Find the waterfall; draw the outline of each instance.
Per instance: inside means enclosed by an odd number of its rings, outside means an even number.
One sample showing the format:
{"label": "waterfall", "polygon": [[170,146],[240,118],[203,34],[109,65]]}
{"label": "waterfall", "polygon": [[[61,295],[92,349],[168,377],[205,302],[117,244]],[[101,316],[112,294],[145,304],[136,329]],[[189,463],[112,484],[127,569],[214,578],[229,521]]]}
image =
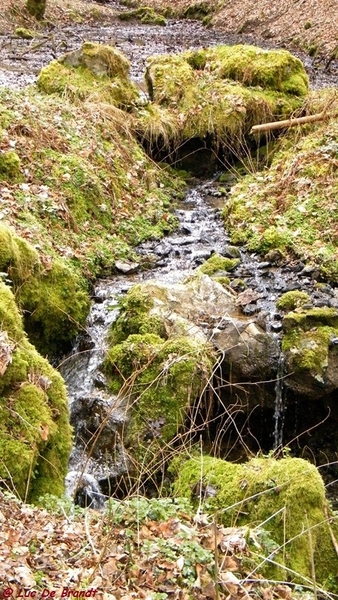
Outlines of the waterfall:
{"label": "waterfall", "polygon": [[281,351],[279,358],[276,378],[275,389],[274,419],[273,449],[275,450],[283,446],[283,433],[285,414],[285,391],[283,378],[284,370],[284,356]]}

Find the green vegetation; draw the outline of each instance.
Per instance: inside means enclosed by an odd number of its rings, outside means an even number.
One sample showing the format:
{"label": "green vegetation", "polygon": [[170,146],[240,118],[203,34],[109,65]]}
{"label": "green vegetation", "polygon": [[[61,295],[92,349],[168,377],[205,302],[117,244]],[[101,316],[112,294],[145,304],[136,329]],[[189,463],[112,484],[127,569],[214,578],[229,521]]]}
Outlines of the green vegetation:
{"label": "green vegetation", "polygon": [[[137,285],[129,291],[122,303],[120,316],[112,326],[111,337],[112,344],[105,358],[105,370],[109,378],[109,385],[112,392],[128,399],[131,418],[126,434],[125,442],[133,456],[143,460],[144,464],[157,463],[159,450],[164,454],[169,452],[171,444],[182,429],[190,406],[199,395],[212,371],[215,355],[211,345],[183,334],[168,337],[164,319],[151,313],[154,303],[151,290]],[[162,289],[162,299],[165,300],[165,289]]]}
{"label": "green vegetation", "polygon": [[210,276],[220,271],[231,271],[235,269],[240,263],[240,259],[236,258],[233,259],[220,256],[219,254],[215,253],[206,261],[203,264],[198,270],[203,273]]}
{"label": "green vegetation", "polygon": [[146,7],[142,6],[138,8],[133,10],[132,10],[119,13],[118,18],[123,21],[134,20],[132,19],[140,20],[144,24],[166,26],[166,20],[164,16],[154,11],[151,7]]}
{"label": "green vegetation", "polygon": [[308,79],[302,63],[286,51],[267,51],[251,46],[218,46],[213,48],[185,52],[181,54],[152,57],[148,59],[146,77],[149,93],[153,103],[139,110],[138,132],[150,145],[171,146],[177,147],[183,140],[198,139],[208,139],[209,144],[216,149],[220,146],[226,149],[229,144],[238,149],[254,123],[284,118],[300,107],[308,89]]}
{"label": "green vegetation", "polygon": [[45,353],[62,351],[67,343],[71,341],[84,323],[89,310],[89,300],[86,282],[74,268],[59,259],[55,259],[46,264],[41,260],[37,251],[24,239],[16,235],[12,228],[0,224],[0,270],[7,273],[7,277],[12,283],[17,304],[24,312],[25,331],[29,334],[30,339],[41,352]]}
{"label": "green vegetation", "polygon": [[[183,465],[180,458],[172,464],[172,470],[177,473],[174,488],[175,495],[194,500],[194,490],[210,486],[217,493],[205,501],[202,509],[212,513],[217,511],[218,519],[228,526],[249,526],[255,541],[256,552],[262,559],[260,571],[271,577],[285,580],[284,566],[293,570],[287,572],[287,580],[304,583],[302,576],[311,580],[313,559],[315,566],[317,583],[325,583],[330,579],[333,589],[337,589],[338,584],[337,575],[338,560],[331,539],[326,517],[326,505],[324,484],[316,468],[305,460],[294,458],[285,458],[278,461],[272,458],[255,458],[243,464],[236,464],[209,457],[198,458],[187,460]],[[200,501],[198,492],[195,496],[195,502]],[[331,525],[336,531],[336,524]],[[311,553],[311,544],[313,549],[313,557]],[[262,557],[269,556],[269,560]]]}
{"label": "green vegetation", "polygon": [[310,296],[305,292],[300,291],[296,290],[294,291],[290,291],[285,293],[277,300],[276,304],[277,308],[284,310],[290,311],[303,306],[305,304],[311,302]]}
{"label": "green vegetation", "polygon": [[32,31],[24,27],[17,27],[15,30],[15,35],[23,39],[32,39],[34,38],[36,34]]}
{"label": "green vegetation", "polygon": [[[333,281],[338,280],[338,255],[337,205],[336,201],[338,189],[337,166],[338,138],[338,121],[333,117],[328,123],[313,125],[309,128],[303,128],[301,132],[290,131],[281,144],[281,148],[274,158],[270,168],[259,173],[249,175],[240,181],[232,188],[230,197],[223,209],[225,224],[230,231],[232,243],[246,243],[249,249],[264,253],[272,249],[291,252],[295,255],[317,266],[324,277]],[[309,112],[319,112],[333,97],[331,92],[313,93],[308,102]]]}
{"label": "green vegetation", "polygon": [[[170,212],[172,200],[180,194],[184,184],[170,172],[156,166],[145,154],[132,134],[134,117],[115,105],[130,107],[139,94],[128,78],[129,62],[116,49],[86,42],[80,50],[66,55],[42,70],[38,85],[46,90],[62,93],[62,102],[54,93],[40,94],[34,89],[17,92],[6,90],[0,93],[0,129],[2,136],[0,147],[0,179],[7,187],[2,197],[3,225],[1,229],[0,267],[11,279],[18,303],[24,310],[26,329],[32,341],[44,353],[55,354],[76,335],[83,325],[88,311],[89,301],[87,279],[112,271],[116,259],[135,258],[131,247],[150,237],[161,237],[175,227],[176,219]],[[14,142],[16,151],[7,149]]]}
{"label": "green vegetation", "polygon": [[37,19],[38,20],[42,20],[44,16],[46,8],[46,0],[27,0],[26,3],[26,9],[30,15]]}
{"label": "green vegetation", "polygon": [[39,90],[49,94],[56,93],[69,98],[73,100],[77,98],[81,100],[87,99],[112,104],[120,108],[129,108],[138,98],[137,88],[132,84],[129,78],[129,63],[125,56],[118,50],[110,46],[85,42],[79,51],[67,53],[57,60],[52,62],[41,70],[37,83]]}
{"label": "green vegetation", "polygon": [[291,312],[286,315],[283,321],[283,328],[285,332],[282,344],[282,350],[286,353],[287,367],[291,373],[297,373],[301,372],[311,374],[319,383],[323,382],[323,375],[328,367],[329,357],[330,340],[338,336],[338,312],[332,308],[314,308],[309,310],[299,310],[299,312]]}
{"label": "green vegetation", "polygon": [[4,181],[6,180],[13,181],[17,180],[20,176],[20,172],[21,162],[19,157],[15,151],[11,150],[0,153],[0,180]]}
{"label": "green vegetation", "polygon": [[32,500],[44,493],[61,494],[64,489],[64,478],[66,474],[69,454],[71,447],[71,430],[68,418],[68,405],[65,388],[62,378],[36,350],[28,341],[24,333],[21,317],[17,308],[13,294],[7,286],[0,282],[0,456],[0,479],[3,485],[20,497]]}

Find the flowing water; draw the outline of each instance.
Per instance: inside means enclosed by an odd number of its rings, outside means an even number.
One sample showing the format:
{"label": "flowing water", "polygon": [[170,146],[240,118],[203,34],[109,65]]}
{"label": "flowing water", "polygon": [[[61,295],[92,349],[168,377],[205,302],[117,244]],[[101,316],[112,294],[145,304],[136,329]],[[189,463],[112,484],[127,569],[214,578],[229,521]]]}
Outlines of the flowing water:
{"label": "flowing water", "polygon": [[[108,347],[107,336],[111,325],[119,314],[118,301],[134,284],[154,279],[158,282],[170,284],[180,282],[216,251],[226,256],[233,249],[222,223],[218,206],[225,198],[220,199],[218,184],[216,180],[197,184],[187,192],[185,199],[179,205],[176,211],[179,222],[178,231],[161,240],[152,240],[139,245],[138,252],[141,258],[147,257],[154,266],[150,270],[118,275],[98,282],[94,289],[92,306],[86,327],[86,332],[80,335],[72,353],[59,368],[67,384],[70,401],[71,421],[74,427],[75,443],[69,466],[70,472],[67,478],[68,492],[72,494],[81,475],[87,502],[98,501],[101,493],[98,481],[103,482],[127,471],[127,461],[121,441],[123,428],[126,421],[126,407],[123,402],[106,391],[102,363]],[[298,288],[305,289],[310,293],[314,292],[314,286],[307,274],[299,275],[299,269],[277,267],[241,249],[241,264],[229,275],[234,284],[239,278],[260,297],[240,309],[248,315],[253,315],[257,322],[273,335],[278,336],[281,329],[281,317],[276,308],[275,299],[285,290]],[[103,452],[96,456],[88,456],[86,449],[106,414],[109,414],[109,429],[116,432],[116,452],[112,458]],[[281,356],[276,377],[273,443],[275,448],[282,446],[284,410],[283,401],[283,360]],[[100,435],[104,437],[105,433],[101,431]]]}

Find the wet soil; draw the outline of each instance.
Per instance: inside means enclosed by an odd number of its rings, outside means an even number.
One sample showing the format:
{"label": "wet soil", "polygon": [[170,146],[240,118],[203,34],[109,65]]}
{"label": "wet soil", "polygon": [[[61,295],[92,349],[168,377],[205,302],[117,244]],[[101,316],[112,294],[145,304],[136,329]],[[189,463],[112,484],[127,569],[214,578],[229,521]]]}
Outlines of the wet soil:
{"label": "wet soil", "polygon": [[[79,24],[70,24],[58,26],[50,25],[45,32],[32,40],[25,40],[10,34],[0,35],[0,87],[21,88],[36,81],[40,69],[51,61],[66,52],[77,48],[85,41],[101,42],[115,46],[127,56],[131,63],[131,76],[133,80],[143,86],[144,67],[148,56],[166,53],[175,53],[188,49],[193,49],[220,44],[231,44],[246,43],[259,45],[271,49],[279,46],[256,38],[252,35],[227,34],[211,29],[206,29],[199,21],[185,20],[168,20],[166,27],[146,25],[136,22],[121,22],[118,18],[118,12],[125,10],[118,2],[109,2],[112,12],[110,20],[103,23]],[[297,51],[293,51],[303,62],[307,70],[313,88],[336,86],[338,81],[338,61],[333,61],[326,71],[324,63],[319,63],[316,59]]]}

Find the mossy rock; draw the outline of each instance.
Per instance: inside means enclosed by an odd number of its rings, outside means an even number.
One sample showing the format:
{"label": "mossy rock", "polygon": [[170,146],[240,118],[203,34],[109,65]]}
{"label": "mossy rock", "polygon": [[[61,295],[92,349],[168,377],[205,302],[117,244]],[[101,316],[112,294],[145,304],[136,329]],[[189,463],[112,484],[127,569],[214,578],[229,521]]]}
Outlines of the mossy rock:
{"label": "mossy rock", "polygon": [[[218,46],[204,50],[190,51],[179,54],[150,57],[147,63],[146,80],[150,97],[154,103],[142,108],[139,122],[140,134],[151,144],[162,143],[177,147],[185,140],[197,139],[208,140],[209,145],[225,149],[232,145],[236,148],[240,148],[241,142],[249,133],[254,124],[289,116],[301,105],[308,88],[308,78],[301,62],[286,51],[267,51],[249,46]],[[154,104],[158,105],[155,124]],[[177,124],[173,129],[173,119]],[[168,110],[172,118],[168,119]]]}
{"label": "mossy rock", "polygon": [[11,228],[0,224],[0,270],[8,273],[8,278],[12,281],[17,303],[24,311],[25,329],[34,345],[44,354],[53,354],[64,351],[66,347],[75,337],[83,325],[88,314],[89,308],[89,296],[85,281],[76,271],[71,269],[60,259],[54,259],[46,268],[42,263],[36,250],[25,240],[16,235]]}
{"label": "mossy rock", "polygon": [[293,290],[295,291],[290,291],[285,293],[277,300],[276,304],[277,308],[284,310],[291,311],[297,308],[301,307],[305,304],[311,302],[310,296],[305,292],[297,290]]}
{"label": "mossy rock", "polygon": [[158,463],[159,454],[164,459],[176,442],[177,435],[184,430],[190,407],[199,396],[212,372],[213,365],[216,359],[216,354],[212,346],[196,326],[181,315],[172,315],[173,322],[168,323],[167,318],[169,313],[168,302],[177,303],[177,299],[181,293],[181,305],[186,294],[185,302],[188,306],[189,289],[180,284],[173,290],[155,282],[146,282],[132,287],[121,302],[121,310],[118,318],[112,325],[109,338],[111,346],[104,361],[104,366],[108,379],[110,391],[126,399],[129,406],[130,421],[126,428],[124,443],[133,459],[135,469],[147,466],[154,475],[165,465],[161,459]]}
{"label": "mossy rock", "polygon": [[[259,86],[263,88],[303,97],[307,94],[309,87],[309,80],[301,60],[295,57],[289,52],[285,50],[267,50],[253,46],[245,45],[237,45],[233,46],[219,46],[214,49],[208,49],[207,60],[216,71],[219,77],[239,81],[243,86],[255,87]],[[217,65],[212,62],[217,60]]]}
{"label": "mossy rock", "polygon": [[64,492],[64,480],[67,470],[68,460],[71,447],[71,429],[69,424],[68,405],[65,386],[61,377],[28,341],[23,330],[22,319],[17,307],[12,291],[0,281],[0,348],[10,354],[10,359],[4,362],[1,351],[0,388],[0,478],[4,486],[23,499],[33,500],[45,493],[60,495]]}
{"label": "mossy rock", "polygon": [[134,104],[139,95],[137,89],[131,82],[129,78],[129,62],[120,51],[107,45],[85,42],[79,50],[70,52],[55,60],[41,70],[37,82],[38,88],[48,94],[56,93],[60,95],[66,95],[70,98],[83,100],[87,98],[98,101],[110,103],[122,108],[127,108]]}
{"label": "mossy rock", "polygon": [[[327,507],[324,484],[315,466],[302,459],[288,457],[281,460],[270,458],[255,458],[243,464],[234,464],[208,456],[189,460],[184,463],[179,459],[173,464],[172,469],[176,474],[174,489],[175,495],[189,498],[199,502],[199,493],[194,494],[194,490],[206,490],[208,486],[215,491],[215,495],[207,500],[203,508],[212,513],[217,512],[217,518],[226,526],[247,526],[255,532],[255,543],[260,545],[258,555],[264,553],[274,560],[260,561],[259,572],[271,578],[285,580],[284,566],[288,567],[287,578],[294,582],[303,583],[312,577],[312,565],[311,544],[313,549],[317,583],[326,585],[329,580],[333,589],[338,587],[338,560],[327,523]],[[333,530],[338,531],[334,520]]]}
{"label": "mossy rock", "polygon": [[7,181],[15,181],[20,179],[21,173],[21,162],[19,156],[14,150],[10,150],[5,152],[0,152],[0,180]]}
{"label": "mossy rock", "polygon": [[32,31],[26,28],[22,27],[17,27],[15,30],[15,34],[18,38],[29,40],[27,39],[32,39],[34,38],[36,34]]}
{"label": "mossy rock", "polygon": [[233,259],[225,257],[215,253],[200,267],[199,266],[199,271],[206,275],[212,275],[220,271],[232,271],[241,263],[240,259],[235,258]]}
{"label": "mossy rock", "polygon": [[338,349],[336,343],[338,336],[338,312],[332,308],[315,308],[308,310],[298,309],[289,313],[284,317],[283,326],[285,332],[282,343],[282,349],[285,355],[285,369],[289,374],[285,381],[286,385],[291,388],[297,393],[312,398],[318,398],[327,394],[338,388],[337,370],[338,366]]}
{"label": "mossy rock", "polygon": [[[109,337],[112,344],[117,344],[127,339],[129,335],[136,334],[144,335],[145,334],[154,334],[165,338],[165,329],[162,320],[155,315],[149,315],[149,311],[154,307],[154,300],[146,289],[140,285],[135,285],[129,290],[120,303],[120,314],[112,327]],[[162,292],[165,296],[165,291]]]}
{"label": "mossy rock", "polygon": [[144,24],[166,26],[167,22],[164,16],[156,12],[152,7],[142,6],[134,10],[126,11],[119,13],[118,18],[123,21],[127,21],[135,19],[140,21]]}
{"label": "mossy rock", "polygon": [[153,333],[129,335],[126,340],[114,346],[108,351],[105,361],[105,370],[109,378],[111,390],[116,393],[122,389],[122,394],[127,394],[130,399],[131,420],[127,430],[127,445],[133,449],[134,455],[147,455],[148,461],[158,448],[169,448],[184,425],[189,408],[202,391],[211,372],[215,357],[211,346],[186,337],[179,337],[166,340]]}

